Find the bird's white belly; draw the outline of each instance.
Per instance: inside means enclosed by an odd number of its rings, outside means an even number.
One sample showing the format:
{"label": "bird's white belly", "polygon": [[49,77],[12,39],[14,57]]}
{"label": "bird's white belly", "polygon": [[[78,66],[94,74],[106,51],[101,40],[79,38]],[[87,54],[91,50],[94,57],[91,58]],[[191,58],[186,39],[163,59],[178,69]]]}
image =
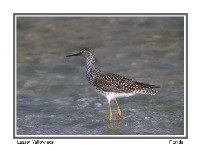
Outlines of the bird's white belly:
{"label": "bird's white belly", "polygon": [[117,98],[128,97],[135,95],[135,93],[118,93],[108,92],[104,95],[108,100],[109,101],[110,101]]}
{"label": "bird's white belly", "polygon": [[127,97],[129,97],[135,95],[135,93],[121,93],[107,92],[103,92],[96,89],[95,90],[97,93],[106,97],[109,103],[111,100],[118,98]]}

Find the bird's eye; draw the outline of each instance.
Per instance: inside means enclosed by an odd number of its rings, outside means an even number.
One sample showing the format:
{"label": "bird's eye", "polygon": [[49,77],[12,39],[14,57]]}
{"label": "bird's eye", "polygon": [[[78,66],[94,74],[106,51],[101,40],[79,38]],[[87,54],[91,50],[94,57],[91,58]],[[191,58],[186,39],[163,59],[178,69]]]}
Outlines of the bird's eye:
{"label": "bird's eye", "polygon": [[85,50],[82,50],[81,53],[85,53]]}

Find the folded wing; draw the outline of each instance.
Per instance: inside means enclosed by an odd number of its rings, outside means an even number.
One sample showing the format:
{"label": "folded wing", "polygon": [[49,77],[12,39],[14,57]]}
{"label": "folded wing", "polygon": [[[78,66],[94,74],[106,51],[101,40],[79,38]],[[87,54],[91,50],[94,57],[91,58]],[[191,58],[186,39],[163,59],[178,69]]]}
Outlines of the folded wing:
{"label": "folded wing", "polygon": [[121,76],[117,74],[111,73],[105,73],[101,74],[94,79],[94,85],[100,89],[106,92],[123,93],[134,93],[149,94],[153,95],[154,94],[157,92],[156,89],[157,88],[159,88],[159,86],[152,85],[139,82],[135,81],[136,80],[126,78]]}

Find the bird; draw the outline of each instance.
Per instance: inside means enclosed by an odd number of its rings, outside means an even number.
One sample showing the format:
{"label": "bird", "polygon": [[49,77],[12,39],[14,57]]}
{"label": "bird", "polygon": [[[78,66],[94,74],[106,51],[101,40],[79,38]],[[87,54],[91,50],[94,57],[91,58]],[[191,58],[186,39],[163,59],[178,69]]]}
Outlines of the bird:
{"label": "bird", "polygon": [[83,47],[79,52],[74,54],[68,55],[65,57],[81,56],[85,59],[86,73],[86,77],[88,81],[90,86],[98,93],[103,96],[107,98],[109,110],[108,117],[108,119],[111,123],[112,119],[112,113],[111,100],[115,100],[117,110],[118,114],[118,119],[122,120],[121,119],[122,117],[122,113],[120,107],[118,103],[117,98],[129,97],[134,95],[137,94],[148,94],[153,95],[157,93],[157,88],[160,88],[160,86],[153,85],[139,82],[133,79],[127,78],[118,74],[109,72],[106,72],[101,70],[95,66],[95,61],[93,53],[95,51],[91,48],[89,47]]}

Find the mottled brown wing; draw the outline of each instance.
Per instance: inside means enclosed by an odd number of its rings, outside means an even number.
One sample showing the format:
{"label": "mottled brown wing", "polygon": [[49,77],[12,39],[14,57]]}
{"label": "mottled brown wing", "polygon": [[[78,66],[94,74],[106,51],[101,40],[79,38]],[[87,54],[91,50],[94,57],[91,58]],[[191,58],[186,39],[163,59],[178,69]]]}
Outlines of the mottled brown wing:
{"label": "mottled brown wing", "polygon": [[[111,73],[105,73],[100,75],[94,79],[94,84],[99,88],[104,91],[108,92],[112,92],[119,93],[125,92],[126,88],[127,85],[131,85],[133,81],[130,79],[128,79],[117,74]],[[131,91],[127,92],[128,93]]]}
{"label": "mottled brown wing", "polygon": [[112,83],[105,80],[101,77],[96,77],[94,80],[94,82],[95,86],[102,90],[106,92],[112,92],[119,93],[120,92],[116,85],[112,84]]}
{"label": "mottled brown wing", "polygon": [[117,74],[111,73],[105,73],[100,75],[94,79],[94,83],[97,87],[106,92],[124,93],[133,93],[150,94],[154,94],[157,92],[156,89],[157,88],[159,88],[159,86],[151,85],[143,83],[138,82],[131,79],[126,78],[121,76]]}

